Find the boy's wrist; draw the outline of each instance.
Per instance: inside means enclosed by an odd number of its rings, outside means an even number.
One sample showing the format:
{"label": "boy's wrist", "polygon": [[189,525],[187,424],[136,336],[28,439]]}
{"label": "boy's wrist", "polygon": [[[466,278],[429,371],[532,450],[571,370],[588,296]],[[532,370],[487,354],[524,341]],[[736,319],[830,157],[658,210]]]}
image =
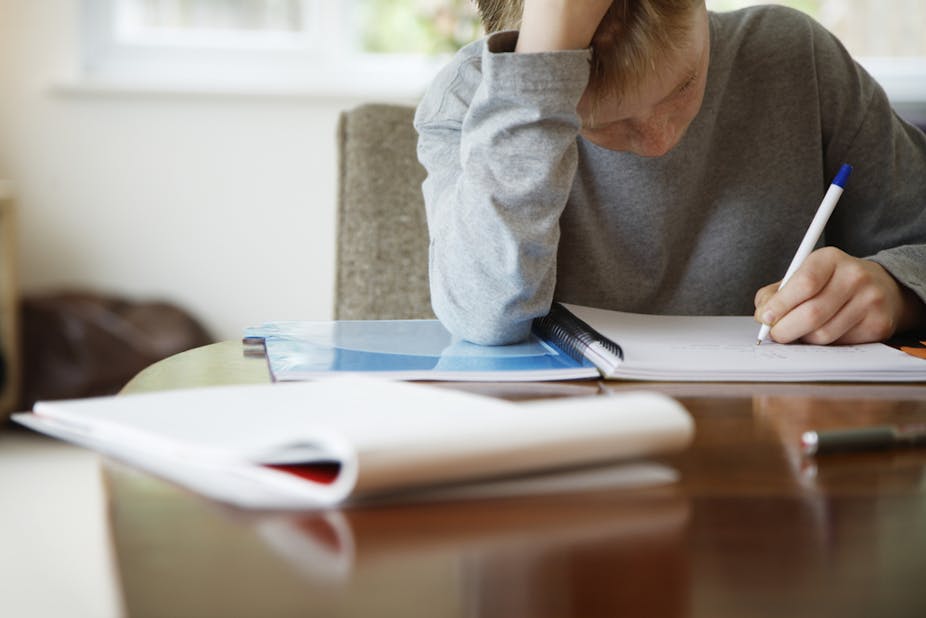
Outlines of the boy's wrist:
{"label": "boy's wrist", "polygon": [[587,48],[590,44],[590,38],[574,32],[557,31],[557,29],[535,24],[529,22],[522,24],[515,52],[522,53],[536,53],[554,51],[578,50]]}
{"label": "boy's wrist", "polygon": [[520,34],[516,49],[520,53],[532,53],[548,51],[576,50],[588,48],[594,34],[611,4],[611,0],[589,0],[585,2],[575,2],[575,0],[525,0],[521,23]]}

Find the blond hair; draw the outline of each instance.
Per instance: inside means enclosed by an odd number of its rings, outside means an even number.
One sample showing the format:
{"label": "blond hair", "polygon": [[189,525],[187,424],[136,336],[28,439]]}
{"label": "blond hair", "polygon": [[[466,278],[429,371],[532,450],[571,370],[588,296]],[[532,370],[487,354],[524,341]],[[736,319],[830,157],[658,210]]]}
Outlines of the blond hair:
{"label": "blond hair", "polygon": [[[692,27],[694,10],[702,6],[705,0],[614,0],[593,37],[589,89],[589,93],[596,101],[608,96],[619,98],[622,94],[635,89],[649,76],[653,74],[660,62],[682,50]],[[519,28],[523,7],[523,0],[476,0],[486,31],[493,32]]]}

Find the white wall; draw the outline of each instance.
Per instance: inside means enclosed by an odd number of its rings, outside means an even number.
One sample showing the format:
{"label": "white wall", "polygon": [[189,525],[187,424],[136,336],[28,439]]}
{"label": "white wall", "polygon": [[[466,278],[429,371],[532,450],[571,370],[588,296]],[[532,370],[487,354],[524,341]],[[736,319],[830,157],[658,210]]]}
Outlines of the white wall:
{"label": "white wall", "polygon": [[272,319],[330,319],[333,299],[336,172],[335,128],[339,111],[358,104],[360,99],[162,94],[76,93],[55,88],[78,75],[78,0],[0,0],[0,177],[12,181],[19,205],[19,284],[24,294],[76,288],[175,302],[198,317],[217,338],[236,339],[244,326]]}

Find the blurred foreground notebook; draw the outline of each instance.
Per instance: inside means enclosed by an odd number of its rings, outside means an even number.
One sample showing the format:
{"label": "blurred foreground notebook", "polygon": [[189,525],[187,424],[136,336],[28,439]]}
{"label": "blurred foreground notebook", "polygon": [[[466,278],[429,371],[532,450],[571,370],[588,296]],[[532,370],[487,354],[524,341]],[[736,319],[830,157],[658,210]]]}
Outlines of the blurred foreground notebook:
{"label": "blurred foreground notebook", "polygon": [[758,325],[751,316],[667,316],[635,314],[556,303],[548,316],[535,321],[533,334],[526,343],[508,346],[480,346],[453,338],[437,320],[312,322],[274,322],[245,331],[245,341],[263,344],[273,378],[278,381],[307,380],[337,373],[377,373],[398,379],[511,381],[595,378],[653,381],[748,382],[926,382],[926,361],[882,343],[841,346],[821,346],[802,344],[755,343]]}
{"label": "blurred foreground notebook", "polygon": [[215,387],[37,403],[32,414],[13,415],[16,421],[35,430],[97,450],[217,500],[252,508],[312,508],[400,492],[598,464],[678,450],[690,444],[694,425],[687,411],[674,399],[655,393],[626,393],[617,395],[561,398],[516,403],[437,386],[361,378],[342,378],[313,382]]}

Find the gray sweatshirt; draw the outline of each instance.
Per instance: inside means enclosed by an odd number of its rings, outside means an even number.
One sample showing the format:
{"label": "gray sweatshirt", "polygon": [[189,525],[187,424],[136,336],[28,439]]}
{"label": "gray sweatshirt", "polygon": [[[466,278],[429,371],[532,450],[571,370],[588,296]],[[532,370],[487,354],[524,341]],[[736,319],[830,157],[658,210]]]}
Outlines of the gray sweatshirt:
{"label": "gray sweatshirt", "polygon": [[580,137],[576,105],[587,83],[589,54],[586,50],[530,54],[513,54],[517,33],[499,33],[465,47],[437,77],[417,109],[418,155],[428,174],[423,186],[430,236],[430,284],[434,312],[450,331],[476,343],[497,344],[524,339],[534,318],[546,314],[553,300],[619,310],[663,314],[752,314],[755,291],[781,278],[833,177],[843,162],[855,167],[821,242],[859,257],[869,257],[926,300],[926,135],[895,116],[883,91],[828,32],[801,13],[777,6],[710,15],[711,49],[704,104],[680,143],[664,157],[648,158],[601,148]]}

